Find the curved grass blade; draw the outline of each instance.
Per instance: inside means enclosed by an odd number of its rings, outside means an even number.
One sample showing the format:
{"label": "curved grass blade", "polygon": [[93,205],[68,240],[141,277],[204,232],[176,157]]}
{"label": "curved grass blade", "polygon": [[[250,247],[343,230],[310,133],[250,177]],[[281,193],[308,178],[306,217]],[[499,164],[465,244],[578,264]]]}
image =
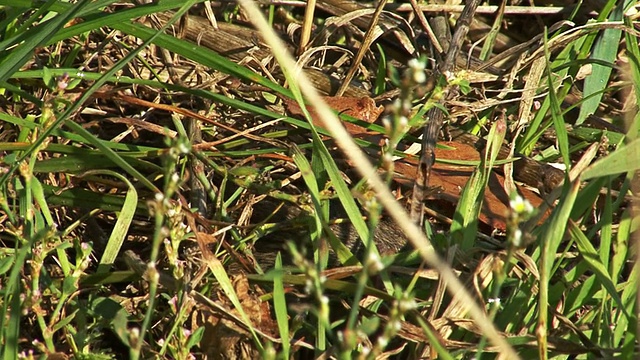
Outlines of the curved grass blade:
{"label": "curved grass blade", "polygon": [[462,251],[468,251],[473,247],[475,242],[478,224],[478,217],[481,211],[485,190],[488,184],[490,175],[504,138],[506,130],[506,125],[503,119],[494,122],[490,131],[484,157],[479,166],[473,173],[461,193],[460,199],[456,207],[453,222],[451,226],[451,236],[455,243],[460,244]]}
{"label": "curved grass blade", "polygon": [[200,64],[227,74],[236,76],[266,87],[283,95],[290,96],[291,92],[283,87],[248,69],[233,62],[213,51],[203,47],[197,46],[192,43],[164,34],[157,34],[155,30],[137,24],[129,23],[117,23],[110,26],[125,33],[139,38],[146,41],[153,36],[153,43],[170,51],[179,54]]}
{"label": "curved grass blade", "polygon": [[114,226],[99,264],[96,273],[102,273],[107,272],[115,260],[126,237],[129,228],[135,214],[138,201],[138,195],[136,190],[132,183],[124,176],[116,172],[102,170],[104,171],[91,171],[84,174],[85,175],[101,174],[113,176],[126,183],[129,189],[126,194],[122,208],[117,217],[117,220]]}

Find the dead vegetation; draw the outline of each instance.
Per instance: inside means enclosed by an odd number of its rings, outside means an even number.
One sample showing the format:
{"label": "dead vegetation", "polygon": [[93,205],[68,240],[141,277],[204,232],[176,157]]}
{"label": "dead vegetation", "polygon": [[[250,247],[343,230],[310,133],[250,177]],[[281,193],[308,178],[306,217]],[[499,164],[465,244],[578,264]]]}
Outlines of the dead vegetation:
{"label": "dead vegetation", "polygon": [[[321,0],[305,22],[305,3],[273,1],[259,5],[285,48],[276,48],[243,2],[200,2],[188,8],[179,1],[141,5],[115,3],[99,9],[60,3],[49,10],[3,7],[5,44],[0,73],[4,88],[0,115],[2,259],[0,263],[4,354],[89,357],[234,358],[354,358],[513,357],[623,357],[638,354],[633,201],[635,197],[638,67],[638,28],[632,6],[605,4],[482,4],[476,9],[451,5]],[[310,103],[296,69],[282,65],[280,51],[296,54],[297,65],[338,116],[406,213],[390,209],[357,160],[328,123],[320,103]],[[402,216],[424,230],[416,236],[397,223]],[[33,45],[35,52],[26,59],[21,49]],[[14,23],[9,20],[18,9],[24,12]],[[55,10],[52,23],[41,16]],[[467,292],[453,297],[457,285]],[[302,107],[301,87],[309,106]],[[18,34],[35,40],[21,43]]]}

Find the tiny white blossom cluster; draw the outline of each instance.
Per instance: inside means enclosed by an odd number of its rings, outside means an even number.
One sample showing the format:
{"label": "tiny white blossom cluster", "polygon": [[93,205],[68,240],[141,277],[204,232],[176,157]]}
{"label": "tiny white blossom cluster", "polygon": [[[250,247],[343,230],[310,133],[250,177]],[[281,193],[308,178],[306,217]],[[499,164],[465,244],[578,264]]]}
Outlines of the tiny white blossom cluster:
{"label": "tiny white blossom cluster", "polygon": [[425,71],[426,65],[426,61],[422,59],[417,59],[415,58],[410,60],[407,64],[411,75],[411,79],[417,84],[425,83],[427,79]]}
{"label": "tiny white blossom cluster", "polygon": [[533,213],[534,209],[529,201],[518,194],[510,200],[510,207],[513,211],[519,215],[523,215],[526,216]]}

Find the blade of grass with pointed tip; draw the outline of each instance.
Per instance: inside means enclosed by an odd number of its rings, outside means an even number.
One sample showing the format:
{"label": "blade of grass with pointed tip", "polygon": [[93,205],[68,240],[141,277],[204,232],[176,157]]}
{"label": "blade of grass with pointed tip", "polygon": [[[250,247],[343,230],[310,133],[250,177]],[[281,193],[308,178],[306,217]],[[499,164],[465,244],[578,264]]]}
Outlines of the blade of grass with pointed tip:
{"label": "blade of grass with pointed tip", "polygon": [[590,268],[596,275],[599,281],[608,292],[608,293],[627,317],[630,318],[630,314],[628,313],[619,296],[615,285],[606,267],[601,260],[598,252],[580,229],[573,221],[569,221],[568,224],[570,233],[575,241],[582,258],[588,263]]}
{"label": "blade of grass with pointed tip", "polygon": [[506,4],[507,0],[502,0],[496,13],[495,14],[496,16],[493,22],[493,24],[485,40],[482,48],[479,57],[482,61],[488,60],[493,50],[496,39],[500,31],[503,20]]}
{"label": "blade of grass with pointed tip", "polygon": [[103,273],[108,271],[115,260],[127,235],[130,226],[136,211],[138,200],[138,195],[136,190],[132,183],[124,176],[113,171],[101,170],[103,171],[91,171],[84,174],[86,175],[97,174],[102,174],[115,177],[127,184],[128,190],[125,196],[122,208],[117,215],[117,219],[99,263],[96,273]]}
{"label": "blade of grass with pointed tip", "polygon": [[273,272],[274,278],[273,284],[274,288],[273,291],[273,299],[274,309],[282,343],[282,359],[289,359],[289,321],[287,313],[287,309],[286,300],[284,295],[283,274],[281,255],[282,254],[278,253],[275,262],[275,268]]}
{"label": "blade of grass with pointed tip", "polygon": [[570,217],[572,207],[577,197],[580,183],[577,180],[569,185],[565,185],[564,191],[559,204],[551,215],[546,221],[539,238],[541,244],[540,271],[538,311],[538,340],[539,354],[541,358],[547,358],[547,326],[549,318],[549,284],[556,252],[564,236],[567,223]]}
{"label": "blade of grass with pointed tip", "polygon": [[[309,191],[312,200],[317,209],[320,207],[320,195],[316,180],[311,168],[310,164],[298,146],[294,146],[292,157],[296,165],[300,171]],[[348,248],[330,231],[328,232],[330,244],[341,264],[346,265],[358,265],[359,263]],[[322,226],[322,223],[317,225]]]}
{"label": "blade of grass with pointed tip", "polygon": [[480,165],[473,173],[462,191],[455,212],[451,228],[451,236],[455,244],[460,244],[462,251],[468,251],[474,246],[477,234],[478,219],[484,198],[484,193],[489,181],[489,177],[505,136],[506,126],[503,119],[494,122],[488,136],[488,140],[485,151],[485,155]]}
{"label": "blade of grass with pointed tip", "polygon": [[626,309],[632,316],[625,329],[622,325],[616,333],[616,337],[621,340],[622,350],[620,358],[624,359],[626,358],[630,359],[637,355],[637,342],[638,322],[637,311],[638,277],[638,265],[636,264],[629,277],[624,287],[621,297]]}
{"label": "blade of grass with pointed tip", "polygon": [[547,82],[549,90],[548,97],[550,101],[550,109],[554,127],[556,131],[556,137],[559,149],[558,149],[563,160],[567,173],[571,167],[568,134],[566,129],[566,125],[562,116],[562,111],[560,107],[560,101],[553,86],[553,82],[554,76],[551,71],[550,56],[546,39],[547,37],[545,33],[544,39],[545,39],[544,43],[545,57],[547,60],[547,65],[546,69],[547,75]]}
{"label": "blade of grass with pointed tip", "polygon": [[47,226],[51,227],[55,226],[55,223],[47,202],[43,189],[42,184],[35,176],[31,180],[31,190],[33,194],[33,198],[38,205],[40,211],[43,215],[47,223]]}
{"label": "blade of grass with pointed tip", "polygon": [[606,156],[598,160],[584,171],[581,175],[581,180],[586,180],[599,177],[607,176],[634,171],[640,169],[640,139],[636,139]]}
{"label": "blade of grass with pointed tip", "polygon": [[[583,98],[585,98],[580,107],[580,111],[577,119],[574,125],[579,125],[583,123],[589,115],[592,115],[600,105],[603,94],[603,90],[607,88],[612,70],[617,56],[620,39],[622,35],[622,31],[617,29],[605,29],[599,35],[592,49],[590,58],[593,59],[603,61],[610,64],[610,66],[606,66],[599,63],[593,63],[591,66],[591,74],[584,79]],[[623,4],[619,3],[613,11],[608,21],[621,21],[623,12]]]}
{"label": "blade of grass with pointed tip", "polygon": [[251,320],[242,306],[234,287],[221,261],[213,255],[208,257],[204,260],[218,282],[220,287],[231,302],[252,335],[255,344],[261,352],[265,351],[253,327]]}
{"label": "blade of grass with pointed tip", "polygon": [[9,51],[3,51],[4,55],[0,60],[0,82],[7,80],[10,76],[21,68],[28,60],[32,58],[34,50],[48,41],[55,34],[61,29],[85,7],[92,2],[89,0],[81,0],[71,6],[65,11],[59,14],[50,20],[36,26],[25,33],[21,34],[18,39],[8,39],[7,41],[13,42],[14,47]]}

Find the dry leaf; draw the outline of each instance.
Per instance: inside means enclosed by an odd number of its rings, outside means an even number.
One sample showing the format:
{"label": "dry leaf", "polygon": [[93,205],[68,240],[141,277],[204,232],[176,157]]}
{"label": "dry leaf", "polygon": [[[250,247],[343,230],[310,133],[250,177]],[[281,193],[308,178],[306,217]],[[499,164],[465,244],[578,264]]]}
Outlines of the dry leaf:
{"label": "dry leaf", "polygon": [[[460,198],[460,194],[475,169],[470,166],[461,166],[437,162],[431,171],[430,185],[441,190],[436,194],[431,196],[432,200],[438,200],[444,203],[444,207],[453,212]],[[480,216],[480,221],[494,229],[506,230],[506,219],[509,209],[509,196],[504,189],[504,177],[492,171],[485,194]],[[441,159],[456,160],[479,161],[481,155],[475,147],[457,142],[440,142],[452,149],[436,148],[436,158]],[[397,174],[396,181],[408,187],[412,186],[416,175],[416,160],[410,159],[396,161],[395,168]],[[538,208],[543,201],[536,193],[524,187],[517,187],[520,194],[532,204],[534,208]]]}
{"label": "dry leaf", "polygon": [[[255,346],[251,334],[232,321],[209,311],[203,311],[205,331],[200,343],[202,350],[210,359],[252,359],[259,358],[260,352]],[[268,302],[262,302],[249,283],[244,273],[233,277],[233,286],[244,311],[255,327],[264,333],[271,334],[277,334],[277,325],[271,316],[271,310]],[[233,314],[240,316],[222,291],[218,292],[218,301]]]}
{"label": "dry leaf", "polygon": [[[370,123],[375,122],[384,110],[384,106],[377,106],[375,101],[369,97],[348,97],[344,96],[340,97],[334,97],[329,96],[323,98],[327,105],[339,113],[348,115],[357,119]],[[286,98],[282,100],[288,113],[292,116],[297,116],[302,117],[303,113],[300,107],[296,101]],[[355,137],[372,134],[364,128],[348,122],[343,123],[351,135]],[[315,126],[322,127],[322,123],[312,106],[307,105],[307,109]]]}

